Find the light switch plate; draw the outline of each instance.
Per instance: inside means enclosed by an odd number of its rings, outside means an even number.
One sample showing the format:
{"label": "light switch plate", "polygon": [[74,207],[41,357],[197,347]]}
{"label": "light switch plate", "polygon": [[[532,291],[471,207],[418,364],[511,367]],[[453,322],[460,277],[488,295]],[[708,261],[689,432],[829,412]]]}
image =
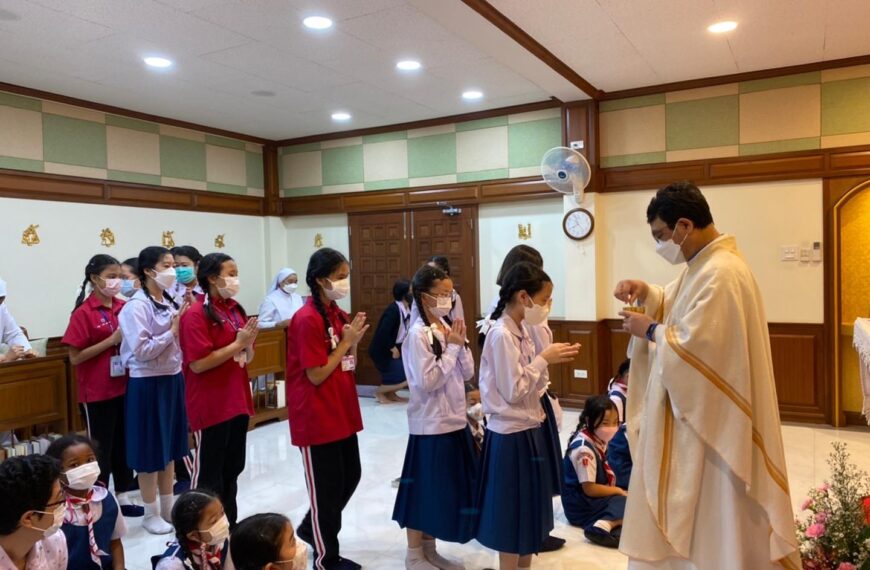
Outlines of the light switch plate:
{"label": "light switch plate", "polygon": [[789,245],[785,246],[781,246],[780,259],[782,261],[797,261],[798,257],[798,247],[794,245]]}
{"label": "light switch plate", "polygon": [[587,379],[588,377],[588,372],[587,370],[575,369],[574,372],[574,378],[577,379]]}

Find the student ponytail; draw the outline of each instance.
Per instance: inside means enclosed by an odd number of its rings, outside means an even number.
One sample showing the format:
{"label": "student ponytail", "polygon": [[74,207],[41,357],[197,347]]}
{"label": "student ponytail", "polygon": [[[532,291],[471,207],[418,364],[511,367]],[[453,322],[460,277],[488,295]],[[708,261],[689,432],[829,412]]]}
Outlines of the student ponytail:
{"label": "student ponytail", "polygon": [[105,254],[97,254],[92,257],[86,266],[84,272],[84,277],[79,294],[75,302],[74,310],[83,304],[87,293],[87,287],[90,282],[91,276],[99,276],[106,267],[113,265],[121,265],[116,258]]}
{"label": "student ponytail", "polygon": [[[165,255],[171,254],[170,250],[161,246],[149,246],[140,251],[137,261],[137,273],[142,289],[146,289],[147,277],[145,273],[146,269],[155,270],[156,265],[162,260]],[[179,306],[169,294],[164,289],[163,298],[173,307],[178,310]],[[147,298],[151,299],[150,294]]]}
{"label": "student ponytail", "polygon": [[[210,286],[209,278],[213,276],[220,276],[223,264],[228,261],[233,261],[233,258],[228,255],[221,253],[210,253],[203,257],[198,262],[197,280],[200,287],[205,294],[203,302],[205,313],[215,324],[220,324],[224,321],[217,316],[211,303]],[[240,303],[237,308],[247,321],[247,315]]]}
{"label": "student ponytail", "polygon": [[505,257],[496,278],[496,285],[502,286],[504,278],[510,268],[519,263],[523,262],[527,262],[538,267],[543,268],[543,260],[542,256],[538,250],[530,246],[524,244],[520,244],[512,248]]}
{"label": "student ponytail", "polygon": [[[533,296],[543,289],[545,283],[551,282],[550,278],[540,267],[528,262],[521,262],[514,265],[504,274],[499,294],[499,299],[494,310],[488,319],[494,321],[499,319],[508,305],[512,300],[515,294],[524,290],[528,295]],[[479,345],[483,346],[485,339],[485,333],[480,333],[479,338]]]}
{"label": "student ponytail", "polygon": [[[332,340],[329,331],[331,325],[321,297],[322,288],[316,279],[327,278],[347,260],[343,254],[331,248],[320,248],[310,258],[306,273],[306,283],[309,288],[313,304],[323,321],[325,334],[328,340]],[[330,353],[335,349],[330,345],[329,351]],[[338,336],[338,331],[334,331]]]}
{"label": "student ponytail", "polygon": [[[415,273],[412,283],[413,298],[418,310],[420,316],[425,326],[430,328],[431,324],[428,318],[425,305],[422,300],[422,293],[428,293],[435,286],[436,282],[449,278],[446,272],[439,268],[428,265],[424,265]],[[443,350],[440,342],[432,334],[431,350],[435,354],[436,360],[440,360]],[[445,316],[445,322],[450,321]]]}
{"label": "student ponytail", "polygon": [[176,540],[185,560],[189,560],[193,557],[188,544],[189,539],[187,535],[191,532],[200,531],[199,524],[203,510],[215,500],[220,499],[210,491],[203,489],[185,491],[177,499],[172,509],[171,516],[176,535]]}

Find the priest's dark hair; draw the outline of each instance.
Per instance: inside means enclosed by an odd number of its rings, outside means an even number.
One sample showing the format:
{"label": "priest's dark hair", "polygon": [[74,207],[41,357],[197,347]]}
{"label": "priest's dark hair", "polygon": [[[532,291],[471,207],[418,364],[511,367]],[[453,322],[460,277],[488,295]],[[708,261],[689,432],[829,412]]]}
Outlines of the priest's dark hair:
{"label": "priest's dark hair", "polygon": [[713,223],[713,218],[707,201],[697,186],[688,181],[679,181],[668,185],[658,190],[655,196],[651,201],[647,209],[647,223],[651,224],[656,218],[662,219],[670,229],[674,229],[678,220],[682,218],[691,220],[695,226],[700,229],[706,228]]}

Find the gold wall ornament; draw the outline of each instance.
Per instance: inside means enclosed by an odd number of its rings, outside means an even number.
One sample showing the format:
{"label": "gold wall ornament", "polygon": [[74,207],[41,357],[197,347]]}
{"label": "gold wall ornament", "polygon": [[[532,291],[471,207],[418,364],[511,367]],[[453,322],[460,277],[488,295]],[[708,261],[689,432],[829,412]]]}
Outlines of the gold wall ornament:
{"label": "gold wall ornament", "polygon": [[114,234],[110,228],[103,228],[100,234],[101,241],[101,245],[107,247],[111,247],[115,246],[116,242]]}
{"label": "gold wall ornament", "polygon": [[214,244],[216,248],[221,249],[225,247],[225,234],[218,234],[214,240]]}
{"label": "gold wall ornament", "polygon": [[174,235],[174,231],[167,231],[169,230],[163,232],[162,237],[162,243],[163,247],[167,248],[171,248],[175,247]]}
{"label": "gold wall ornament", "polygon": [[37,230],[40,225],[31,224],[22,232],[22,236],[21,243],[29,247],[34,246],[40,243],[40,239]]}
{"label": "gold wall ornament", "polygon": [[532,228],[530,223],[525,225],[521,224],[518,224],[518,238],[522,240],[526,240],[531,239],[532,235]]}
{"label": "gold wall ornament", "polygon": [[324,246],[324,242],[323,237],[320,233],[316,233],[314,237],[314,247],[319,249],[323,247]]}

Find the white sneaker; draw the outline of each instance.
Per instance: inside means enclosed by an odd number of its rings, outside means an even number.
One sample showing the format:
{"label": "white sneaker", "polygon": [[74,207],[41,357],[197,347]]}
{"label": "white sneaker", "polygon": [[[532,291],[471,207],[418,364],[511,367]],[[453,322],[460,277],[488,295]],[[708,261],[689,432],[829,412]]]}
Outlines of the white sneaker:
{"label": "white sneaker", "polygon": [[406,570],[438,570],[438,568],[427,561],[422,548],[412,549],[408,548],[406,556],[405,565]]}
{"label": "white sneaker", "polygon": [[426,560],[440,570],[465,570],[465,566],[459,562],[448,559],[437,553],[436,548],[435,540],[423,540],[423,545],[422,547]]}
{"label": "white sneaker", "polygon": [[172,525],[164,521],[162,517],[155,515],[146,515],[143,520],[142,526],[149,533],[157,535],[163,535],[173,533],[174,529]]}

